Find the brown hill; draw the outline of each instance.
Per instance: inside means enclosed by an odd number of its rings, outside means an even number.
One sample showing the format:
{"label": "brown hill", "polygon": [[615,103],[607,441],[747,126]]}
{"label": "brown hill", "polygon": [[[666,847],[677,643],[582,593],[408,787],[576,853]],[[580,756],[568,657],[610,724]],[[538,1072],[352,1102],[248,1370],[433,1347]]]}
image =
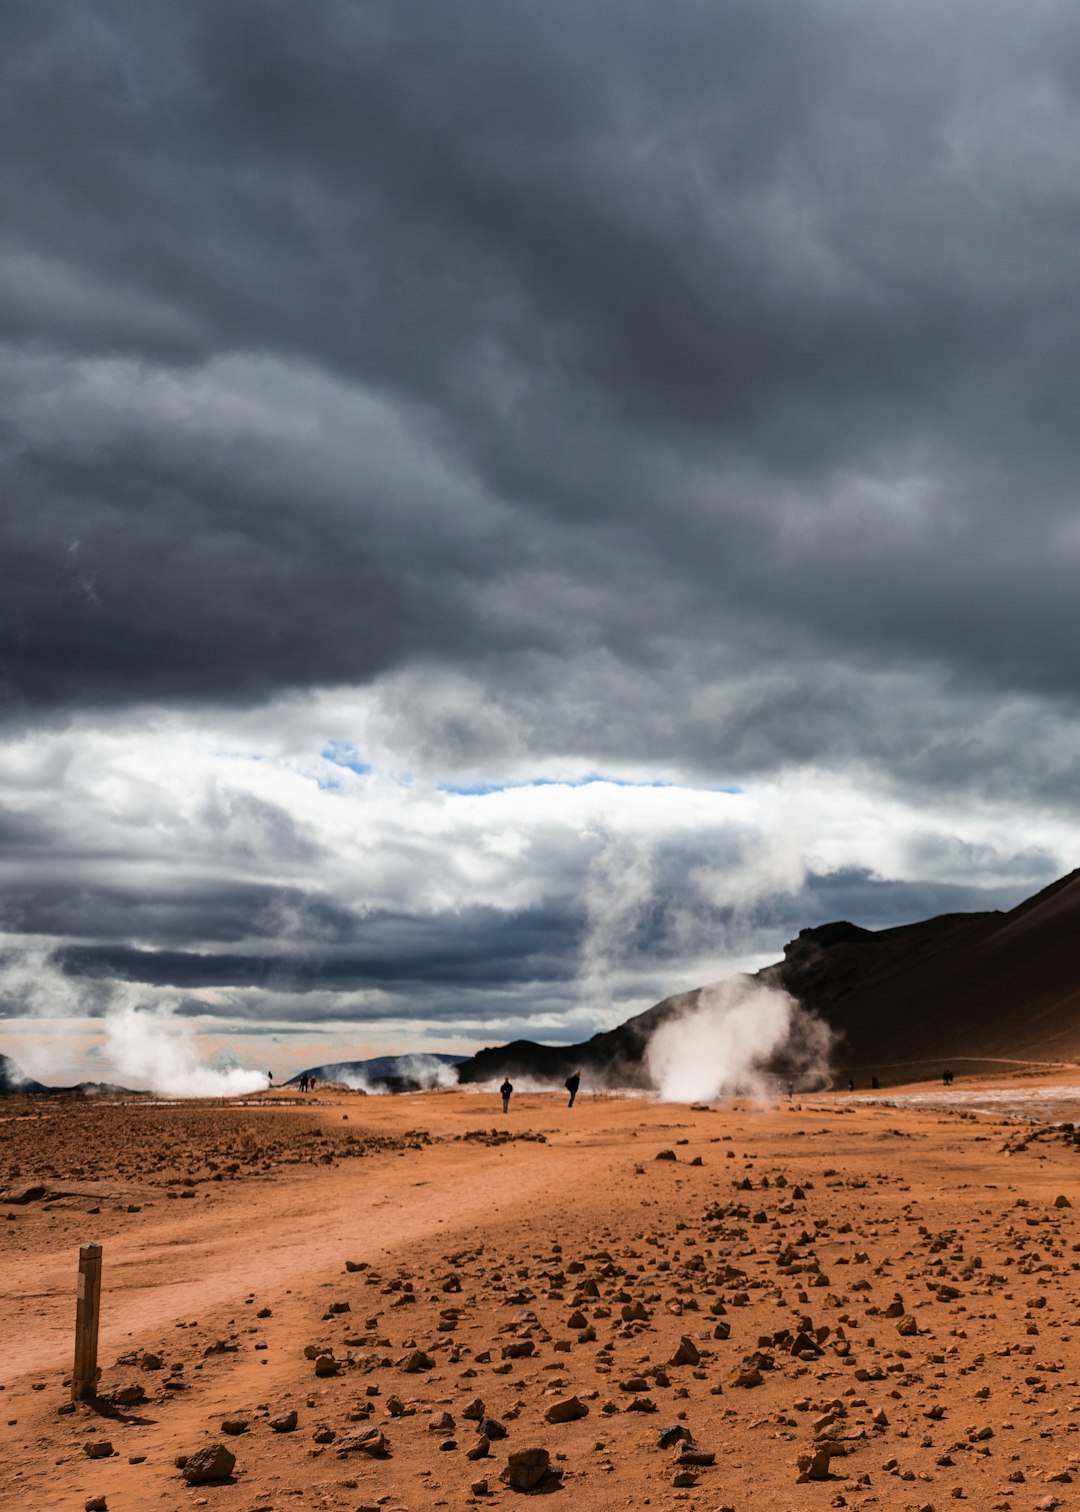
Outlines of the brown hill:
{"label": "brown hill", "polygon": [[784,961],[760,974],[764,980],[778,982],[806,1006],[816,1009],[841,1036],[836,1056],[839,1071],[925,1073],[950,1063],[957,1071],[993,1062],[1046,1062],[1080,1059],[1080,871],[1075,871],[1008,912],[944,916],[893,930],[834,933],[839,926],[805,930],[786,948]]}
{"label": "brown hill", "polygon": [[[819,1013],[838,1035],[833,1061],[838,1076],[863,1082],[876,1073],[884,1084],[938,1074],[947,1065],[957,1072],[1004,1069],[1011,1065],[1080,1060],[1080,869],[1059,880],[1010,911],[946,915],[891,929],[871,931],[844,920],[804,930],[784,948],[784,960],[756,974],[764,984],[782,986],[806,1007]],[[696,1005],[697,991],[670,998],[580,1045],[552,1046],[523,1041],[482,1051],[457,1068],[461,1082],[484,1082],[509,1076],[556,1086],[574,1068],[594,1085],[646,1085],[642,1056],[651,1033],[667,1019]]]}

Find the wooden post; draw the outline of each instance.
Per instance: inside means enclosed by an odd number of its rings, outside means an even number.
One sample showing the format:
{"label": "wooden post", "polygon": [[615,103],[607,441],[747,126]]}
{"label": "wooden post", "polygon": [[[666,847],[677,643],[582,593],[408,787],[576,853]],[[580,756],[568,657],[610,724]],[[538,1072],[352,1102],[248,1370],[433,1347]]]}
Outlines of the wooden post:
{"label": "wooden post", "polygon": [[79,1263],[74,1364],[72,1379],[72,1399],[76,1401],[94,1395],[100,1374],[97,1361],[102,1255],[101,1244],[91,1243],[80,1248]]}

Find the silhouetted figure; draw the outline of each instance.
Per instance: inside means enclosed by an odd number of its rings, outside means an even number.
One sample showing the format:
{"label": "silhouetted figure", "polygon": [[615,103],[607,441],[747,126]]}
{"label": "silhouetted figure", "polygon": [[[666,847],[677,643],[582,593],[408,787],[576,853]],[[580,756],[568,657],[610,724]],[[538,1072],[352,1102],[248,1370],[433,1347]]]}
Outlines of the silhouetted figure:
{"label": "silhouetted figure", "polygon": [[505,1079],[499,1090],[502,1098],[502,1110],[504,1114],[508,1112],[511,1095],[513,1091],[513,1087],[509,1079]]}
{"label": "silhouetted figure", "polygon": [[789,1100],[793,1099],[794,1091],[794,1084],[792,1080],[789,1080],[787,1086],[787,1095]]}
{"label": "silhouetted figure", "polygon": [[875,1075],[871,1079],[871,1090],[879,1090],[879,1078]]}
{"label": "silhouetted figure", "polygon": [[569,1093],[569,1100],[568,1107],[572,1108],[580,1085],[580,1073],[575,1070],[566,1080],[564,1084]]}
{"label": "silhouetted figure", "polygon": [[947,1069],[943,1073],[943,1084],[947,1087],[952,1085],[954,1078],[954,1074],[951,1070]]}
{"label": "silhouetted figure", "polygon": [[849,1093],[855,1091],[855,1085],[853,1079],[849,1077],[848,1084],[848,1089]]}

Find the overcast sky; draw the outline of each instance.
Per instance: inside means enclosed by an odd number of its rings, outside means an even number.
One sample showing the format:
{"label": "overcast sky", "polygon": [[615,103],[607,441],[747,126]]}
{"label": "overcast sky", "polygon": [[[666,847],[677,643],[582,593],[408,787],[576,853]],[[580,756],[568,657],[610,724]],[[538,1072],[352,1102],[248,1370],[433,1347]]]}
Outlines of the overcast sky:
{"label": "overcast sky", "polygon": [[0,1048],[25,1060],[48,1028],[64,1030],[66,1069],[93,1069],[99,1017],[118,1002],[172,1007],[220,1054],[286,1071],[339,1055],[584,1036],[671,992],[774,959],[799,927],[843,916],[875,928],[946,910],[1010,906],[1080,861],[1080,456],[1080,11],[1056,0],[728,0],[318,0],[9,0],[0,11],[0,876]]}

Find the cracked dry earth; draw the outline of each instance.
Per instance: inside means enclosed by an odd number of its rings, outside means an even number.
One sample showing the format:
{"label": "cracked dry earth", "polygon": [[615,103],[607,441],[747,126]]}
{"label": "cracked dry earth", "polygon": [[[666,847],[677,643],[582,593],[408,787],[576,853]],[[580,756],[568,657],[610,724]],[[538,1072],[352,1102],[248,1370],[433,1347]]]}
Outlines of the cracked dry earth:
{"label": "cracked dry earth", "polygon": [[[744,1104],[692,1109],[631,1099],[516,1095],[507,1119],[480,1093],[390,1098],[265,1099],[244,1108],[7,1101],[0,1109],[0,1338],[0,1508],[422,1509],[520,1505],[524,1496],[551,1496],[550,1507],[697,1509],[937,1508],[960,1501],[980,1510],[1080,1507],[1080,1223],[1072,1203],[1080,1156],[1069,1130],[1036,1130],[1004,1110],[981,1118],[953,1108],[875,1106],[832,1095],[759,1109]],[[99,1399],[72,1406],[68,1398],[78,1246],[92,1239],[104,1245]]]}

